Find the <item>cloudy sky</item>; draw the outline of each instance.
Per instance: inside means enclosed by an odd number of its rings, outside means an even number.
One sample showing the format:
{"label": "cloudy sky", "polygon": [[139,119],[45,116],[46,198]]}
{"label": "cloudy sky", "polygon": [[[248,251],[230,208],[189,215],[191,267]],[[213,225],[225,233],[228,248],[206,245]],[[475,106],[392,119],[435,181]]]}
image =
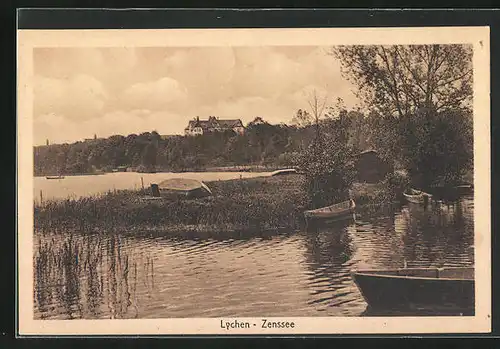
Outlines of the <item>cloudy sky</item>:
{"label": "cloudy sky", "polygon": [[341,77],[339,64],[328,52],[328,47],[289,47],[128,48],[36,48],[34,52],[34,70],[35,74],[34,101],[35,144],[44,144],[47,138],[52,143],[72,142],[93,136],[106,137],[116,134],[125,135],[155,130],[161,134],[182,134],[187,122],[194,117],[206,118],[210,115],[226,118],[241,118],[244,124],[259,116],[272,123],[289,122],[298,108],[308,108],[307,100],[311,90],[316,90],[333,104],[338,97],[343,98],[347,107],[354,106],[357,102],[351,91],[353,87]]}

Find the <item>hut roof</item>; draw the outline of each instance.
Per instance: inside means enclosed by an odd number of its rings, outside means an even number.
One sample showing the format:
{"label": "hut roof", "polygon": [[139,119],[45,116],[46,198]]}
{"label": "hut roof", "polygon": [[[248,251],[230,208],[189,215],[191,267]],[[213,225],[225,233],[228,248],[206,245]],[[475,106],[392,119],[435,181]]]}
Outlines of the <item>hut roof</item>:
{"label": "hut roof", "polygon": [[181,191],[190,191],[198,189],[203,189],[210,193],[211,193],[210,189],[202,182],[194,179],[182,178],[172,178],[161,182],[157,186],[162,189]]}
{"label": "hut roof", "polygon": [[208,120],[199,120],[201,119],[190,120],[186,129],[191,129],[195,127],[201,127],[205,131],[218,127],[225,128],[243,127],[243,123],[242,123],[241,119],[218,119],[210,116]]}

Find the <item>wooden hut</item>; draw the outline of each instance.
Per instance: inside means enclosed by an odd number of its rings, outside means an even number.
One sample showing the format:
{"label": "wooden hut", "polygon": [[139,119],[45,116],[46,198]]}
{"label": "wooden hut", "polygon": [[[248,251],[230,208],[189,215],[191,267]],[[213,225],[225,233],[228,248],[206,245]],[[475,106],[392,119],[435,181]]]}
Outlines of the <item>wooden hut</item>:
{"label": "wooden hut", "polygon": [[381,159],[376,151],[369,149],[371,150],[366,150],[360,153],[356,156],[356,160],[357,180],[360,182],[372,183],[376,183],[384,179],[387,174],[391,171],[391,167],[388,163]]}

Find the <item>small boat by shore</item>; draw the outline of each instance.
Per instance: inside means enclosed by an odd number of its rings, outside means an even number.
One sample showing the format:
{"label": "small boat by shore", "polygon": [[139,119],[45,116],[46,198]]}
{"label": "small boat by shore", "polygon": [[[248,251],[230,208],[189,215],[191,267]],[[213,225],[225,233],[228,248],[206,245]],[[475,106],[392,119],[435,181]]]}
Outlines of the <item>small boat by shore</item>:
{"label": "small boat by shore", "polygon": [[474,192],[474,185],[469,183],[465,183],[457,185],[453,188],[460,194],[469,194]]}
{"label": "small boat by shore", "polygon": [[346,201],[329,206],[312,210],[308,210],[304,212],[305,219],[333,219],[351,215],[353,214],[356,206],[354,200],[351,199]]}
{"label": "small boat by shore", "polygon": [[66,177],[59,175],[61,176],[46,176],[46,179],[52,179],[50,180],[55,179],[63,179]]}
{"label": "small boat by shore", "polygon": [[429,200],[432,196],[432,195],[419,190],[413,189],[409,189],[403,193],[404,196],[407,201],[411,203],[418,203],[416,204],[424,203]]}
{"label": "small boat by shore", "polygon": [[444,186],[436,186],[429,188],[432,192],[432,196],[433,200],[448,203],[455,202],[465,195],[470,195],[474,193],[474,188],[472,184],[464,183],[463,184]]}
{"label": "small boat by shore", "polygon": [[416,309],[437,308],[445,306],[454,309],[473,310],[475,302],[474,294],[475,284],[473,267],[451,267],[449,268],[407,268],[387,270],[359,270],[352,273],[352,277],[370,308],[390,310],[401,309]]}

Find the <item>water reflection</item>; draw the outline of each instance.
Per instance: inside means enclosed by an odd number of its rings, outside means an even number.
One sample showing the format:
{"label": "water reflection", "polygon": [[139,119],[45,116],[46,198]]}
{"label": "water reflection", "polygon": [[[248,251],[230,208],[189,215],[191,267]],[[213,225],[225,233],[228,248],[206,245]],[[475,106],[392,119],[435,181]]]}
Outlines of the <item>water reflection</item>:
{"label": "water reflection", "polygon": [[356,223],[350,220],[345,220],[327,225],[308,232],[304,236],[306,252],[307,267],[312,271],[309,277],[310,285],[310,299],[307,303],[320,312],[328,312],[337,315],[346,315],[352,307],[363,307],[360,296],[350,277],[350,272],[355,262],[352,258],[354,248],[352,236],[356,233]]}
{"label": "water reflection", "polygon": [[354,240],[355,245],[360,247],[353,258],[356,263],[356,268],[360,269],[373,268],[382,268],[403,267],[405,260],[405,256],[402,252],[404,248],[404,243],[403,236],[410,228],[401,213],[401,211],[397,211],[392,207],[385,207],[382,211],[366,213],[359,218],[356,223],[357,227],[357,233]]}
{"label": "water reflection", "polygon": [[361,314],[361,316],[369,316],[373,317],[388,316],[474,316],[474,310],[468,309],[458,310],[453,307],[442,307],[439,309],[434,308],[430,309],[424,309],[392,310],[388,310],[374,309],[368,306]]}
{"label": "water reflection", "polygon": [[463,266],[473,264],[473,209],[472,198],[465,198],[455,204],[433,204],[426,208],[413,205],[386,208],[369,212],[359,212],[356,221],[341,221],[306,232],[248,232],[237,234],[189,234],[173,237],[157,236],[146,233],[142,236],[121,234],[76,234],[60,235],[35,233],[34,282],[35,319],[109,318],[259,316],[373,316],[378,314],[370,311],[350,276],[352,269],[402,267],[406,262],[408,266]]}
{"label": "water reflection", "polygon": [[39,236],[36,246],[37,250],[35,254],[35,304],[39,318],[54,317],[63,319],[84,318],[121,318],[138,317],[138,307],[131,310],[132,300],[137,297],[136,292],[138,282],[142,282],[149,293],[154,287],[154,266],[150,256],[144,251],[132,256],[129,244],[122,236],[114,235],[105,237],[98,235],[87,234],[83,235],[71,235],[65,238],[58,236]]}
{"label": "water reflection", "polygon": [[473,245],[473,227],[466,222],[473,219],[470,208],[464,208],[463,203],[459,201],[454,204],[439,204],[429,209],[425,210],[418,206],[411,205],[406,208],[408,212],[405,216],[409,227],[406,232],[404,239],[404,253],[410,265],[421,266],[431,265],[436,266],[460,266],[473,264],[473,249],[469,248]]}

